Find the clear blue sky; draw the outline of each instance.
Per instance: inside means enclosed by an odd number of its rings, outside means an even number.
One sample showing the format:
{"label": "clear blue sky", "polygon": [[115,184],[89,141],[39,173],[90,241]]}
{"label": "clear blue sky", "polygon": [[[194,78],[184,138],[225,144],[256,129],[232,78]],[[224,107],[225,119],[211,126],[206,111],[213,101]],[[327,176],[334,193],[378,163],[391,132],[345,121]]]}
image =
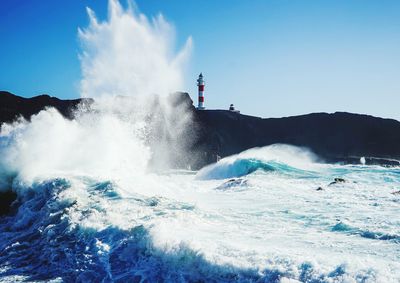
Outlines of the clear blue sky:
{"label": "clear blue sky", "polygon": [[[201,70],[206,79],[206,106],[210,108],[226,108],[233,102],[243,113],[268,117],[277,117],[316,112],[347,111],[400,119],[400,1],[373,0],[254,0],[250,1],[240,0],[136,0],[141,12],[149,16],[154,16],[161,12],[176,27],[178,46],[183,44],[188,36],[193,36],[194,48],[188,78],[193,77],[186,89],[196,100],[196,77]],[[0,88],[27,97],[43,93],[64,98],[79,97],[78,84],[80,79],[78,27],[86,27],[88,23],[85,7],[90,6],[102,20],[106,17],[107,0],[75,0],[61,1],[39,0],[0,0]]]}

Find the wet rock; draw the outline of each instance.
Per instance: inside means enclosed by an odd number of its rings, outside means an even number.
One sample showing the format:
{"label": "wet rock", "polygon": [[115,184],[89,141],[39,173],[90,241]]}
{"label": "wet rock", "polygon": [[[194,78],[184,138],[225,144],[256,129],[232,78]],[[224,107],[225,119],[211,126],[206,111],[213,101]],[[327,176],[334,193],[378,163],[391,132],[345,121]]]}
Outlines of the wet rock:
{"label": "wet rock", "polygon": [[345,179],[341,178],[334,178],[334,181],[329,184],[328,186],[334,185],[340,183],[345,183],[346,181]]}
{"label": "wet rock", "polygon": [[400,190],[398,191],[393,192],[390,194],[396,195],[400,195]]}
{"label": "wet rock", "polygon": [[242,178],[234,178],[225,182],[216,188],[218,190],[228,190],[233,188],[238,187],[246,186],[248,181]]}
{"label": "wet rock", "polygon": [[17,199],[17,195],[13,191],[9,190],[11,191],[1,192],[0,193],[0,216],[10,213],[11,209],[11,204]]}
{"label": "wet rock", "polygon": [[323,191],[323,188],[321,187],[319,187],[315,190],[318,191]]}

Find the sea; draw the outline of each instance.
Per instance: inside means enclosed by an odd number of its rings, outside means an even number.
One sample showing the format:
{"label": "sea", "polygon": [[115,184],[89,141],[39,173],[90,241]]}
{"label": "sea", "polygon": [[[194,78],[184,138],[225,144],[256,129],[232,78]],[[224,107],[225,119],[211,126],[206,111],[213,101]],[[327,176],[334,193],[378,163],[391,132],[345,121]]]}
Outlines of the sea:
{"label": "sea", "polygon": [[224,158],[197,171],[180,169],[150,170],[147,165],[152,151],[137,138],[142,131],[128,131],[128,125],[110,116],[83,117],[73,121],[63,118],[56,110],[48,109],[33,117],[31,122],[23,121],[3,125],[0,137],[0,189],[12,190],[18,195],[11,214],[0,217],[0,282],[400,282],[400,219],[398,215],[400,207],[400,168],[365,165],[363,161],[358,165],[328,164],[307,149],[281,144],[252,149]]}

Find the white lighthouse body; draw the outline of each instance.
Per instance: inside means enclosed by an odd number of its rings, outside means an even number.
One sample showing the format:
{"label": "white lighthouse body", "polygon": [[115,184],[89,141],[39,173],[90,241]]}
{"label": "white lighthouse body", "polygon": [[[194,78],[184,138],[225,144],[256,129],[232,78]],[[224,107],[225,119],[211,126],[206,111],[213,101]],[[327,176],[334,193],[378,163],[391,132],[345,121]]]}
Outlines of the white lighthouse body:
{"label": "white lighthouse body", "polygon": [[204,82],[202,73],[201,72],[197,81],[198,91],[198,110],[203,110],[205,109],[204,102],[204,88],[205,84]]}

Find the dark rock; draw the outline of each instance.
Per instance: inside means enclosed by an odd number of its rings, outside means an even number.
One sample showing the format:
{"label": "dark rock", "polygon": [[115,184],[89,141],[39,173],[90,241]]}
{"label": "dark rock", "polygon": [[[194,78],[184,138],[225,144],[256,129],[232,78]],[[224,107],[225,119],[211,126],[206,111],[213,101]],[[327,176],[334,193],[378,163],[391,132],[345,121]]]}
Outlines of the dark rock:
{"label": "dark rock", "polygon": [[[190,153],[188,157],[179,157],[178,166],[190,165],[195,170],[207,164],[217,161],[219,158],[238,153],[249,148],[265,146],[278,143],[289,144],[308,148],[314,152],[326,162],[339,162],[347,164],[360,164],[360,158],[364,156],[368,164],[393,165],[400,165],[400,122],[396,120],[379,118],[373,116],[338,112],[332,114],[324,113],[315,113],[298,116],[279,118],[262,118],[250,116],[227,110],[196,110],[190,97],[187,93],[175,93],[170,96],[171,103],[177,107],[185,109],[192,117],[189,129],[182,133],[181,137],[167,136],[167,140],[175,140],[179,138],[190,139],[185,145],[184,149]],[[72,110],[81,102],[91,103],[91,100],[62,100],[45,95],[28,99],[16,96],[8,92],[0,92],[0,123],[13,121],[19,114],[28,119],[33,115],[48,106],[54,107],[67,118],[73,118]]]}
{"label": "dark rock", "polygon": [[400,195],[400,190],[398,191],[393,192],[390,194],[396,195]]}
{"label": "dark rock", "polygon": [[204,110],[195,112],[198,123],[202,126],[198,142],[198,148],[205,148],[209,152],[213,152],[223,157],[240,152],[249,148],[281,143],[309,148],[327,162],[340,162],[354,164],[359,164],[361,156],[372,156],[373,158],[365,157],[369,164],[399,165],[400,155],[400,122],[392,119],[384,119],[371,116],[338,112],[332,114],[322,113],[315,113],[306,115],[282,118],[274,118],[264,119],[222,110]]}
{"label": "dark rock", "polygon": [[91,103],[93,101],[90,99],[85,99],[63,100],[47,95],[42,95],[30,98],[24,98],[10,93],[5,91],[0,91],[0,124],[7,122],[11,122],[20,116],[24,117],[25,119],[30,120],[31,116],[39,112],[47,107],[53,107],[57,109],[64,117],[72,119],[73,117],[73,109],[77,107],[81,102],[87,103]]}
{"label": "dark rock", "polygon": [[346,181],[345,179],[341,178],[334,178],[334,181],[329,184],[328,186],[334,185],[340,183],[345,183]]}
{"label": "dark rock", "polygon": [[16,193],[15,193],[10,190],[11,191],[1,192],[0,193],[0,216],[10,213],[11,209],[11,205],[17,198],[17,197]]}
{"label": "dark rock", "polygon": [[248,181],[244,179],[240,178],[234,178],[225,182],[216,188],[218,190],[228,190],[237,187],[242,187],[243,189],[243,186],[247,185]]}
{"label": "dark rock", "polygon": [[322,191],[324,189],[321,187],[319,187],[315,190],[318,191]]}

